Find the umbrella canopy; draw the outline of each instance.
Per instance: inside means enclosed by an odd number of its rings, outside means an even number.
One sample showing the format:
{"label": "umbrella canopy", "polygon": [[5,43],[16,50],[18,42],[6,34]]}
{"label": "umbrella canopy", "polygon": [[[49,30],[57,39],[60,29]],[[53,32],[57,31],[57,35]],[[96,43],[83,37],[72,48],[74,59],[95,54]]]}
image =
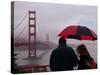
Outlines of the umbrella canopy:
{"label": "umbrella canopy", "polygon": [[73,25],[69,26],[63,30],[63,31],[58,34],[58,36],[64,37],[65,38],[69,38],[81,40],[97,40],[97,35],[94,33],[96,32],[94,32],[90,29],[84,26],[71,26]]}

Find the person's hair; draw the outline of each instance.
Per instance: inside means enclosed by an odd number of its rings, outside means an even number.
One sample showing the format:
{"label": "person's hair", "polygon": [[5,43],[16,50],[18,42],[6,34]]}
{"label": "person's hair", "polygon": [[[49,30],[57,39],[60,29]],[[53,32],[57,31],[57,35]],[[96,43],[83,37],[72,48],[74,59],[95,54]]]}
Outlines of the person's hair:
{"label": "person's hair", "polygon": [[89,56],[90,58],[90,55],[85,45],[83,44],[79,46],[78,46],[76,50],[79,55],[82,56]]}
{"label": "person's hair", "polygon": [[60,38],[59,39],[59,44],[66,44],[66,39],[62,37]]}

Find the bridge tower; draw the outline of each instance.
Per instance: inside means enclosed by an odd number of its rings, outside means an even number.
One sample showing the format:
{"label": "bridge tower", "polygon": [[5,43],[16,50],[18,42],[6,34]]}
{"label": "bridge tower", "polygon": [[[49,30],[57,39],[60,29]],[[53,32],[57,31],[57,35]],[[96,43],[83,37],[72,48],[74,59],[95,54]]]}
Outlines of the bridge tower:
{"label": "bridge tower", "polygon": [[28,44],[29,42],[28,47],[29,53],[29,57],[34,56],[36,56],[36,11],[29,11],[28,26],[29,24],[28,30],[29,34],[28,32],[29,36],[28,34],[28,42],[29,40]]}
{"label": "bridge tower", "polygon": [[49,48],[49,35],[50,34],[46,33],[46,43]]}

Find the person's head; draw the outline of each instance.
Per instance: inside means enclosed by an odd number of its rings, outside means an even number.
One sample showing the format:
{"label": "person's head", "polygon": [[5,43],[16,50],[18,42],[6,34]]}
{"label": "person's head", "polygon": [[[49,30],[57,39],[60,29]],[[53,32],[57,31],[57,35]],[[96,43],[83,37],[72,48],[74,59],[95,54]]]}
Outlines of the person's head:
{"label": "person's head", "polygon": [[59,39],[59,45],[66,45],[66,39],[62,37],[60,38]]}
{"label": "person's head", "polygon": [[79,55],[82,56],[90,56],[90,55],[85,45],[83,44],[81,45],[79,45],[76,50]]}

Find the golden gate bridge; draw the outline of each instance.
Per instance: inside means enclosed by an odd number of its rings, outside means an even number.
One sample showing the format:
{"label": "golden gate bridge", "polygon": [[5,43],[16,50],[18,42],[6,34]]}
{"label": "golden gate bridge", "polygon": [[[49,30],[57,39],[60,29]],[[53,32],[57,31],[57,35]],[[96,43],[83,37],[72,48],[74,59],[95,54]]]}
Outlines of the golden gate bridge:
{"label": "golden gate bridge", "polygon": [[[28,14],[28,42],[20,42],[22,43],[15,42],[15,47],[19,46],[23,46],[24,45],[28,46],[28,49],[29,57],[32,56],[36,56],[36,11],[29,11]],[[22,33],[25,29],[27,27],[26,24],[20,32],[15,39],[19,39],[17,38],[20,37]],[[17,29],[19,25],[21,25],[24,20],[25,20],[26,16],[26,14],[21,21],[14,29],[15,31]],[[32,32],[32,28],[34,31],[35,32]],[[32,39],[32,36],[34,38]],[[34,43],[33,44],[33,45],[30,44]],[[35,41],[31,41],[33,40],[34,40]],[[16,34],[16,33],[15,32],[15,34]]]}
{"label": "golden gate bridge", "polygon": [[[36,35],[38,34],[36,33],[36,11],[28,11],[28,14],[26,14],[22,17],[22,20],[18,24],[14,26],[14,32],[17,32],[17,33],[14,33],[16,36],[15,36],[15,42],[14,45],[15,45],[15,47],[27,46],[28,47],[28,55],[29,57],[36,56],[37,55],[37,50],[36,50]],[[23,42],[20,41],[20,42],[17,41],[19,37],[21,37],[21,36],[24,37],[26,35],[28,38],[27,38],[28,42],[27,41],[23,41]],[[23,25],[23,27],[20,27],[27,17],[28,18],[28,23]],[[49,35],[48,34],[46,34],[46,39],[49,44]],[[27,31],[27,34],[25,34],[23,35],[23,33],[25,30],[27,28],[28,31]],[[23,40],[26,40],[23,38]],[[18,31],[19,31],[19,34]],[[18,30],[19,29],[19,30]],[[17,34],[18,33],[18,34]]]}
{"label": "golden gate bridge", "polygon": [[[16,35],[14,39],[15,43],[14,41],[14,47],[17,48],[15,47],[27,46],[28,48],[28,56],[30,57],[35,56],[36,57],[37,56],[36,41],[37,41],[36,36],[37,35],[36,32],[36,11],[28,11],[28,16],[26,13],[24,17],[23,16],[21,21],[20,19],[20,22],[16,25],[14,25],[14,35]],[[19,70],[23,72],[36,72],[37,70],[37,72],[42,70],[41,69],[43,70],[41,71],[47,71],[46,67],[49,67],[49,65],[36,65],[32,64],[34,65],[30,65],[18,66],[17,65],[16,70]],[[26,35],[28,37],[28,39],[27,37],[28,42],[26,41],[22,41],[24,42],[21,41],[19,42],[16,40],[20,39],[18,38],[22,36],[23,37]],[[22,23],[26,20],[24,19],[28,18],[28,23],[23,25],[23,26],[24,27],[19,27],[22,26]],[[46,41],[49,45],[49,36],[50,35],[46,34]],[[27,34],[24,35],[23,36],[23,32],[24,32],[27,27],[28,32],[27,30]],[[25,40],[27,39],[22,38]],[[19,34],[18,32],[19,30]],[[33,70],[34,68],[34,71]]]}

